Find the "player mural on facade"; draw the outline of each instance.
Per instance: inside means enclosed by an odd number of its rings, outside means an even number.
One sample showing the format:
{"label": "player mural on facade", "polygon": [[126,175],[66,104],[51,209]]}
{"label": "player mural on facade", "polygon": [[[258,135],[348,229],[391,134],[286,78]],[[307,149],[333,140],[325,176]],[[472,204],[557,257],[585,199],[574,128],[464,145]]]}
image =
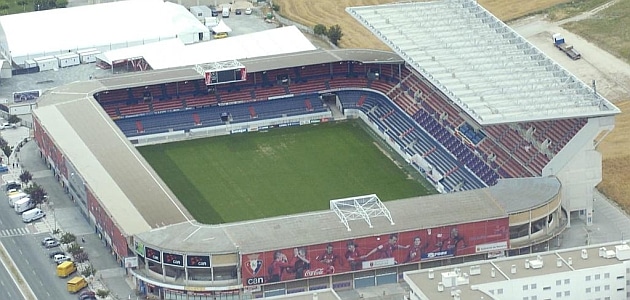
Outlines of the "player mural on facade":
{"label": "player mural on facade", "polygon": [[284,274],[287,269],[293,267],[289,262],[286,255],[279,250],[274,252],[274,259],[272,263],[268,267],[268,272],[269,278],[267,282],[278,282],[282,279],[282,275]]}
{"label": "player mural on facade", "polygon": [[310,261],[307,256],[307,251],[305,247],[298,248],[294,248],[294,256],[291,262],[292,268],[287,271],[295,273],[295,279],[299,279],[304,278],[304,272],[310,269]]}
{"label": "player mural on facade", "polygon": [[444,251],[444,250],[452,252],[452,255],[457,255],[457,249],[468,247],[464,237],[459,233],[459,229],[457,227],[453,227],[446,236],[440,233],[441,234],[436,235],[436,245],[435,243],[436,251]]}
{"label": "player mural on facade", "polygon": [[[303,245],[287,248],[255,253],[243,254],[241,272],[244,285],[250,286],[292,280],[297,280],[370,269],[384,268],[398,264],[417,263],[421,261],[439,259],[447,257],[478,254],[506,250],[509,245],[509,222],[506,218],[455,225],[421,229],[404,232],[389,233],[385,235],[373,236],[309,245]],[[312,260],[308,253],[317,253]]]}
{"label": "player mural on facade", "polygon": [[394,251],[400,249],[407,249],[411,247],[409,245],[403,246],[398,243],[398,234],[394,233],[389,235],[389,239],[386,243],[379,245],[373,249],[361,258],[366,259],[373,254],[378,253],[377,259],[391,258],[394,257]]}
{"label": "player mural on facade", "polygon": [[364,257],[361,253],[358,248],[358,246],[353,240],[347,242],[347,250],[345,254],[346,261],[347,261],[350,268],[353,271],[362,269],[362,263],[364,259],[363,257]]}
{"label": "player mural on facade", "polygon": [[420,236],[419,236],[414,237],[414,238],[412,246],[410,247],[406,258],[404,262],[405,263],[418,262],[421,260],[422,254],[423,253],[425,252],[429,245],[428,242],[423,243],[423,242]]}
{"label": "player mural on facade", "polygon": [[343,267],[343,261],[340,256],[335,253],[333,244],[327,244],[325,252],[316,257],[317,261],[325,265],[325,274],[331,274],[335,273],[336,268],[340,268]]}

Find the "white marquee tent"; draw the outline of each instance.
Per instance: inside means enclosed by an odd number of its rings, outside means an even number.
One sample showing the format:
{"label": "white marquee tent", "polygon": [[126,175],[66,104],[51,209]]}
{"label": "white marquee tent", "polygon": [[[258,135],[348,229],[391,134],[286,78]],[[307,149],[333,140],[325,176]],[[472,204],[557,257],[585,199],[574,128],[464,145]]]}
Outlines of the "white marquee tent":
{"label": "white marquee tent", "polygon": [[182,6],[174,3],[157,0],[129,0],[115,2],[10,15],[0,16],[0,52],[20,66],[26,60],[44,56],[55,55],[90,48],[96,48],[102,52],[114,49],[146,44],[169,39],[178,38],[187,44],[210,38],[209,30]]}
{"label": "white marquee tent", "polygon": [[155,70],[186,66],[192,66],[205,63],[266,56],[315,50],[316,48],[294,25],[269,30],[189,45],[183,45],[163,42],[129,48],[124,50],[109,51],[102,54],[97,57],[110,65],[112,62],[143,57],[148,64]]}
{"label": "white marquee tent", "polygon": [[232,29],[221,19],[217,25],[217,26],[212,27],[212,31],[215,33],[228,33],[232,31]]}

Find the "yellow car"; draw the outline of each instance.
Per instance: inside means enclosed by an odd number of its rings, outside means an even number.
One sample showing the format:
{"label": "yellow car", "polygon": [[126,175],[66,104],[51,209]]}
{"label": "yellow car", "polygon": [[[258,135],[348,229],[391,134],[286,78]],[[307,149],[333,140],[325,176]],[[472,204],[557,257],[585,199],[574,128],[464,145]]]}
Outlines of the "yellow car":
{"label": "yellow car", "polygon": [[216,33],[214,36],[215,39],[219,39],[228,37],[228,34],[224,32],[219,32],[221,33]]}

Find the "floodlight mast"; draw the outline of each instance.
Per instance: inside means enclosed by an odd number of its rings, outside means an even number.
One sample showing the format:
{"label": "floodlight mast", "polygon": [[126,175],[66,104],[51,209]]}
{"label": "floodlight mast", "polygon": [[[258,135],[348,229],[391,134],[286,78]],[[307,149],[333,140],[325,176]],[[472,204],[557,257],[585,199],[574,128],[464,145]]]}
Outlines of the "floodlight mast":
{"label": "floodlight mast", "polygon": [[334,211],[341,221],[346,227],[348,231],[351,231],[349,221],[354,220],[359,220],[363,219],[368,224],[369,228],[373,228],[371,217],[385,216],[389,220],[391,225],[395,225],[389,211],[375,194],[354,197],[332,200],[330,202],[330,209]]}

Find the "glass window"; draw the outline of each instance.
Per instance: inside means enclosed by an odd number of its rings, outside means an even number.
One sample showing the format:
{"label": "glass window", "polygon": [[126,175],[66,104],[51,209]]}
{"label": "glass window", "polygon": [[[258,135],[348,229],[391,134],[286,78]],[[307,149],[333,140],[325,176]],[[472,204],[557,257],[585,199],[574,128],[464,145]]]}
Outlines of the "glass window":
{"label": "glass window", "polygon": [[537,287],[538,286],[534,283],[535,284],[531,284],[531,289],[536,289]]}
{"label": "glass window", "polygon": [[591,293],[591,288],[589,287],[587,288],[586,289],[586,293]]}
{"label": "glass window", "polygon": [[585,280],[588,281],[592,280],[591,279],[591,276],[589,275],[587,276],[586,276]]}
{"label": "glass window", "polygon": [[564,279],[564,284],[567,285],[565,284],[570,284],[570,279]]}
{"label": "glass window", "polygon": [[604,278],[606,279],[610,278],[610,273],[604,273]]}
{"label": "glass window", "polygon": [[595,292],[599,292],[601,289],[601,287],[600,286],[596,286],[595,288]]}
{"label": "glass window", "polygon": [[570,291],[564,291],[564,296],[567,297],[565,296],[570,296]]}
{"label": "glass window", "polygon": [[604,288],[605,291],[609,291],[610,289],[610,285],[605,285]]}
{"label": "glass window", "polygon": [[560,286],[562,282],[561,280],[556,280],[556,286]]}
{"label": "glass window", "polygon": [[545,286],[547,287],[543,287],[543,290],[549,290],[552,288],[549,286]]}
{"label": "glass window", "polygon": [[556,292],[556,298],[561,298],[562,296],[562,292]]}
{"label": "glass window", "polygon": [[523,285],[523,291],[529,290],[528,289],[529,286],[528,285]]}
{"label": "glass window", "polygon": [[595,280],[599,280],[600,278],[600,274],[595,274],[594,278]]}
{"label": "glass window", "polygon": [[531,300],[537,300],[537,296],[535,295],[533,296],[531,296]]}
{"label": "glass window", "polygon": [[497,293],[498,295],[502,295],[503,294],[503,290],[504,289],[501,288],[497,289]]}

